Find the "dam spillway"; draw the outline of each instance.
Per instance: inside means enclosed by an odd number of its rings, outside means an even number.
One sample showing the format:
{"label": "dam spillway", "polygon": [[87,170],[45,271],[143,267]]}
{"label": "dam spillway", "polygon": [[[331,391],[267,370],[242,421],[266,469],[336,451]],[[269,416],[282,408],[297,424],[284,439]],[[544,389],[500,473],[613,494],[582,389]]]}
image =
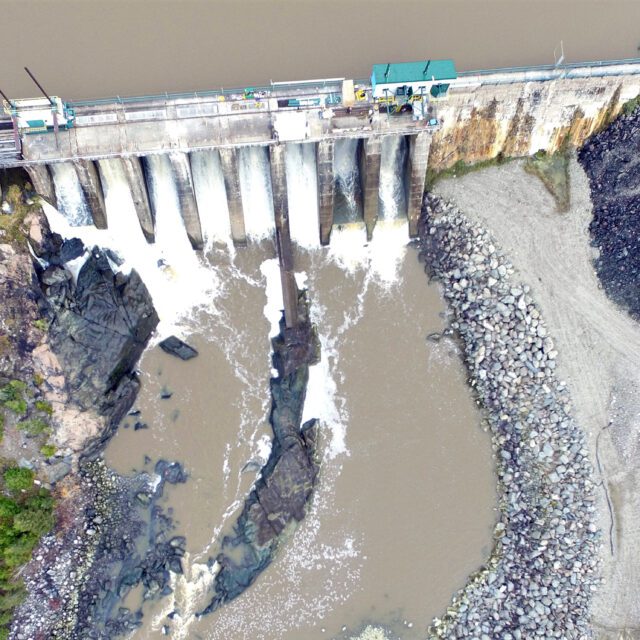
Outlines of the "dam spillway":
{"label": "dam spillway", "polygon": [[[348,220],[364,222],[368,240],[372,238],[382,205],[380,167],[391,160],[385,156],[402,146],[408,153],[402,168],[401,213],[409,219],[409,235],[415,238],[427,171],[435,173],[460,162],[471,163],[498,157],[524,156],[543,150],[552,152],[567,141],[578,145],[621,110],[622,104],[640,94],[640,60],[626,60],[459,73],[443,70],[440,82],[435,75],[422,81],[421,95],[409,93],[401,109],[397,96],[408,88],[389,81],[383,95],[375,67],[370,82],[335,79],[272,84],[268,87],[158,96],[105,99],[67,104],[69,126],[48,130],[18,128],[19,107],[15,108],[1,135],[10,148],[0,153],[0,167],[23,166],[37,191],[55,205],[55,180],[64,173],[76,172],[79,185],[75,192],[99,229],[108,225],[97,162],[114,157],[123,162],[140,225],[148,241],[154,241],[154,212],[148,196],[146,167],[153,156],[168,155],[188,235],[194,249],[202,249],[202,184],[212,180],[224,185],[227,206],[216,205],[227,217],[232,241],[238,246],[246,244],[247,236],[255,235],[254,203],[270,191],[269,147],[285,145],[285,163],[289,168],[299,152],[315,176],[316,202],[310,215],[317,216],[317,241],[328,245],[334,224],[345,220],[335,207],[342,204],[336,177],[336,146],[348,141],[357,147],[354,171],[356,203],[349,205]],[[263,164],[261,184],[246,184],[250,164]],[[444,69],[454,69],[451,61],[427,61]],[[265,235],[273,231],[273,224],[261,230]]]}

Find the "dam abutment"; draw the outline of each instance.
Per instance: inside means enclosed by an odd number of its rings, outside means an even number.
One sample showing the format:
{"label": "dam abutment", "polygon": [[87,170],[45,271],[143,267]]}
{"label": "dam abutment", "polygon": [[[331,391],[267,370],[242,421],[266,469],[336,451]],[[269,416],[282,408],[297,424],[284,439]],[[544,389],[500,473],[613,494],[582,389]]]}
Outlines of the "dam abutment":
{"label": "dam abutment", "polygon": [[377,136],[373,136],[368,138],[363,139],[360,149],[360,173],[362,186],[363,202],[363,215],[366,228],[367,240],[372,240],[373,230],[378,219],[378,197],[380,182],[381,150],[381,138]]}
{"label": "dam abutment", "polygon": [[409,148],[406,178],[407,200],[407,214],[409,226],[409,237],[416,237],[418,233],[418,224],[421,212],[426,179],[426,175],[431,144],[431,133],[420,133],[408,137]]}
{"label": "dam abutment", "polygon": [[334,209],[334,172],[333,168],[334,154],[334,140],[329,139],[318,142],[316,152],[317,180],[318,188],[318,206],[320,243],[323,245],[328,245],[330,241],[331,230],[333,225]]}

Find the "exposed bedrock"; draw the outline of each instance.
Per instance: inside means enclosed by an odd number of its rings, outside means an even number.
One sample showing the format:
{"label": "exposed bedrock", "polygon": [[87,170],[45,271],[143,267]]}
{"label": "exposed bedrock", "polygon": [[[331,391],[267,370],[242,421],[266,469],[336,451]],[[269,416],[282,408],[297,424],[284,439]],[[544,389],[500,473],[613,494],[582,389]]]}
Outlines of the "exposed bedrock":
{"label": "exposed bedrock", "polygon": [[626,309],[636,320],[640,319],[640,107],[631,114],[621,116],[605,130],[591,138],[578,154],[579,160],[589,178],[591,194],[594,210],[590,231],[593,244],[600,250],[595,262],[595,268],[608,296]]}
{"label": "exposed bedrock", "polygon": [[81,269],[75,282],[65,260],[86,253],[76,240],[63,243],[58,235],[52,233],[38,249],[39,256],[46,264],[37,268],[37,275],[44,298],[43,310],[49,321],[49,343],[60,364],[71,401],[83,411],[97,411],[106,421],[104,430],[95,437],[90,447],[84,446],[84,454],[93,452],[105,442],[134,402],[139,386],[134,369],[159,320],[147,289],[135,270],[128,275],[114,273],[105,254],[94,247]]}
{"label": "exposed bedrock", "polygon": [[460,339],[470,383],[489,422],[496,459],[500,511],[494,534],[494,548],[485,566],[471,576],[466,587],[456,595],[443,617],[434,621],[430,636],[441,638],[501,638],[507,640],[538,637],[575,639],[592,637],[589,621],[592,594],[599,583],[598,566],[600,534],[596,525],[596,498],[589,453],[583,431],[574,419],[570,396],[563,382],[555,375],[557,350],[528,286],[515,280],[513,267],[486,230],[472,223],[454,207],[433,196],[425,201],[420,227],[420,256],[429,274],[439,280],[454,317],[451,327]]}
{"label": "exposed bedrock", "polygon": [[215,595],[202,614],[209,613],[240,595],[272,561],[279,545],[304,517],[306,507],[317,479],[316,443],[317,429],[316,420],[311,420],[300,426],[308,379],[309,366],[319,361],[320,349],[315,329],[310,323],[305,292],[299,294],[299,326],[287,330],[283,318],[280,323],[280,334],[272,339],[274,367],[278,368],[278,377],[270,380],[272,399],[270,421],[274,434],[271,454],[246,502],[232,535],[224,538],[217,560],[219,567],[214,586]]}

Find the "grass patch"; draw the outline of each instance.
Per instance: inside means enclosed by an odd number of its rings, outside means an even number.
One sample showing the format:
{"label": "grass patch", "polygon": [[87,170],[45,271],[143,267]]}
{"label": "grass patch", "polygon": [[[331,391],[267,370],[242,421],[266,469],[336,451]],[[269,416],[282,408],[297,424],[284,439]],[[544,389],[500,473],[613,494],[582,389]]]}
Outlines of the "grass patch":
{"label": "grass patch", "polygon": [[5,407],[20,416],[26,415],[27,409],[27,403],[24,395],[26,391],[26,385],[24,382],[17,380],[13,380],[0,388],[0,405]]}
{"label": "grass patch", "polygon": [[40,450],[41,454],[47,458],[49,458],[53,457],[56,453],[56,448],[54,445],[50,444],[46,444],[42,446]]}
{"label": "grass patch", "polygon": [[30,560],[33,550],[42,536],[54,526],[54,502],[48,491],[34,485],[34,474],[31,470],[13,466],[4,467],[0,480],[0,639],[8,637],[8,633],[13,611],[25,598],[25,589],[22,581],[16,574],[18,568]]}
{"label": "grass patch", "polygon": [[52,406],[49,402],[40,400],[35,400],[35,406],[36,410],[46,414],[46,415],[51,416],[53,412]]}
{"label": "grass patch", "polygon": [[540,151],[527,159],[524,165],[525,171],[539,178],[555,200],[558,212],[563,213],[569,211],[570,201],[569,162],[569,152],[567,147],[563,146],[556,152],[552,154],[548,154],[544,151]]}
{"label": "grass patch", "polygon": [[42,332],[46,332],[48,327],[48,323],[46,319],[40,318],[42,319],[34,320],[33,324],[35,328]]}
{"label": "grass patch", "polygon": [[439,171],[434,171],[428,168],[426,179],[426,189],[429,190],[440,180],[445,178],[458,177],[493,166],[500,166],[514,159],[506,157],[501,153],[498,153],[495,157],[474,163],[467,163],[462,160],[459,160],[449,168]]}
{"label": "grass patch", "polygon": [[35,437],[49,431],[49,426],[47,422],[40,418],[37,417],[22,421],[17,424],[17,429],[25,432],[30,437]]}
{"label": "grass patch", "polygon": [[30,212],[32,207],[24,202],[21,188],[14,184],[8,187],[5,198],[10,205],[13,213],[9,214],[0,213],[0,230],[4,231],[6,240],[11,244],[18,245],[22,245],[26,244],[26,240],[25,231],[23,227],[26,215]]}
{"label": "grass patch", "polygon": [[640,94],[634,98],[629,100],[622,105],[622,110],[625,115],[631,115],[640,105]]}

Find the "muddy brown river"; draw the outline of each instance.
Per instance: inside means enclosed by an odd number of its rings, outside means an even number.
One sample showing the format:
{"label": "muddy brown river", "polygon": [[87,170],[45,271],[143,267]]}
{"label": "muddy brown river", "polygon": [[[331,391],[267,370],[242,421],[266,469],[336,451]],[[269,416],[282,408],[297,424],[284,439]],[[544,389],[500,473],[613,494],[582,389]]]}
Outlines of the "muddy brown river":
{"label": "muddy brown river", "polygon": [[[236,640],[249,639],[350,638],[370,622],[387,628],[390,638],[420,639],[433,616],[443,612],[453,594],[488,555],[494,516],[494,479],[490,443],[470,394],[455,346],[451,341],[429,342],[425,336],[444,327],[444,307],[436,285],[429,285],[413,248],[398,253],[397,274],[392,282],[377,275],[373,264],[366,263],[345,268],[343,256],[331,257],[328,249],[298,252],[298,266],[307,273],[312,310],[324,348],[308,403],[322,413],[321,478],[308,515],[282,553],[245,594],[213,614],[196,621],[192,616],[207,603],[208,557],[215,557],[222,534],[230,529],[268,451],[269,323],[262,312],[267,299],[260,264],[274,253],[269,242],[238,253],[233,263],[222,251],[210,257],[230,284],[232,294],[215,301],[216,311],[192,319],[190,341],[201,352],[197,359],[184,363],[153,347],[142,359],[143,388],[137,404],[147,429],[121,428],[107,450],[108,462],[122,472],[145,468],[144,455],[183,460],[191,480],[169,492],[166,505],[172,507],[179,532],[189,540],[184,576],[175,581],[175,600],[145,607],[144,626],[133,638],[161,638],[163,624],[170,624],[172,637]],[[168,399],[159,399],[163,389],[174,394]],[[180,612],[171,622],[165,616],[174,610]]]}

